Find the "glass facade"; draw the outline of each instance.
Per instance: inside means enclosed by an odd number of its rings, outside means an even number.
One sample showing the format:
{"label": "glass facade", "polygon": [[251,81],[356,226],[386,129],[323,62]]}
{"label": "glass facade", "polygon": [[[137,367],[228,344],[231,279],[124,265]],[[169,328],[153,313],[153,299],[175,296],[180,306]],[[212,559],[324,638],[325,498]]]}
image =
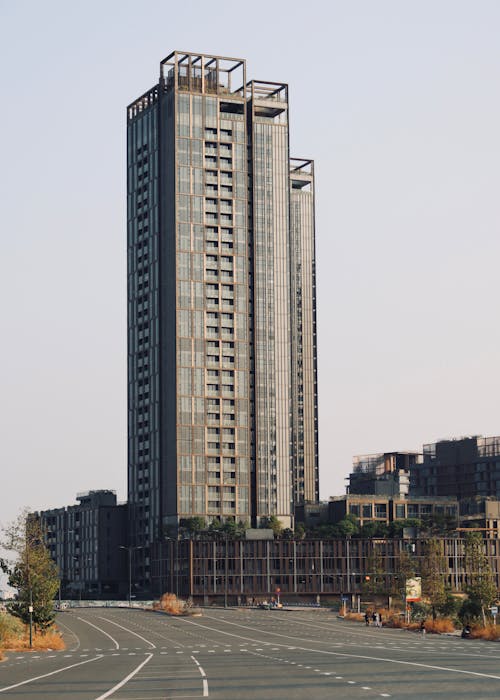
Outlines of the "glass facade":
{"label": "glass facade", "polygon": [[290,197],[291,207],[290,235],[291,265],[292,379],[292,450],[294,503],[315,502],[319,500],[317,391],[316,285],[315,258],[314,174],[314,164],[308,160],[292,159],[290,174],[291,192]]}
{"label": "glass facade", "polygon": [[314,271],[314,196],[311,173],[304,192],[296,192],[291,185],[288,128],[288,92],[286,84],[247,82],[244,60],[175,52],[162,61],[159,84],[128,107],[128,278],[129,498],[132,528],[131,541],[138,549],[142,580],[149,578],[149,546],[155,539],[175,536],[180,519],[201,515],[208,520],[234,518],[255,526],[271,514],[279,517],[285,527],[292,524],[294,502],[318,499]]}

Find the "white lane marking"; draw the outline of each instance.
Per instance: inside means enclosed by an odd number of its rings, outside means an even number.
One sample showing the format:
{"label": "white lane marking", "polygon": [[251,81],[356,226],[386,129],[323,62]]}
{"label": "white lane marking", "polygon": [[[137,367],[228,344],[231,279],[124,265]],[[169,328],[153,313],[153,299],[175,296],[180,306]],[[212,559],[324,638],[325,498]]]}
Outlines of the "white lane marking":
{"label": "white lane marking", "polygon": [[66,628],[69,632],[71,634],[74,636],[77,642],[77,646],[73,649],[69,650],[72,651],[76,651],[80,648],[81,644],[80,640],[77,634],[69,627],[58,618],[61,616],[57,616],[57,625],[60,625]]}
{"label": "white lane marking", "polygon": [[151,646],[151,648],[156,648],[156,645],[154,644],[137,633],[115,622],[108,619],[109,618],[100,617],[99,619],[105,620],[106,621],[138,637]]}
{"label": "white lane marking", "polygon": [[139,664],[139,666],[121,681],[105,693],[94,700],[104,700],[113,694],[114,692],[122,687],[130,680],[149,662],[153,655],[154,654],[148,654],[147,658]]}
{"label": "white lane marking", "polygon": [[[326,655],[330,655],[349,658],[356,658],[374,661],[412,666],[456,673],[500,680],[500,676],[465,670],[410,661],[399,660],[388,658],[341,652],[333,652],[328,650],[312,649],[305,647],[294,647],[294,649]],[[179,618],[183,623],[201,627],[205,630],[215,631],[228,636],[242,638],[241,634],[239,635],[227,632],[191,621],[183,618]],[[252,631],[273,634],[264,630],[257,630],[254,628],[246,628]],[[229,624],[245,628],[245,626],[237,623],[227,623]],[[287,644],[282,644],[274,642],[281,647],[290,648]],[[243,638],[253,642],[252,638],[245,637]],[[303,640],[311,642],[316,640]],[[288,636],[286,635],[276,635],[279,636]]]}
{"label": "white lane marking", "polygon": [[[91,626],[99,631],[106,636],[115,644],[115,648],[119,650],[119,643],[110,635],[104,630],[91,622],[80,617],[77,618],[77,619]],[[83,651],[87,651],[89,650],[85,650]]]}
{"label": "white lane marking", "polygon": [[208,687],[208,683],[204,669],[203,669],[198,661],[195,657],[191,656],[190,658],[192,659],[197,666],[199,670],[202,677],[203,691],[203,697],[208,697],[209,695]]}
{"label": "white lane marking", "polygon": [[2,688],[0,688],[0,694],[7,691],[33,682],[62,672],[73,668],[99,660],[104,656],[100,655],[94,658],[74,664],[69,665],[62,668],[39,676],[29,679],[23,681],[13,685]]}

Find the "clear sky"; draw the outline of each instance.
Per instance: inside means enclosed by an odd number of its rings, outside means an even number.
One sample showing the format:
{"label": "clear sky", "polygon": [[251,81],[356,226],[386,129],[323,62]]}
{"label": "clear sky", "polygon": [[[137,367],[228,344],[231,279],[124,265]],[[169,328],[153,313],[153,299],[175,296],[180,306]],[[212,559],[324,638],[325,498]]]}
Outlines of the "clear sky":
{"label": "clear sky", "polygon": [[214,2],[151,0],[70,1],[0,0],[1,142],[1,248],[0,447],[1,453],[0,522],[7,523],[25,506],[37,509],[73,504],[76,492],[101,488],[115,488],[121,501],[126,499],[126,343],[125,106],[157,82],[159,61],[175,49],[246,58],[249,78],[290,83],[291,156],[316,159],[321,496],[342,494],[353,455],[392,450],[413,450],[442,437],[500,434],[499,203],[500,131],[500,3],[495,0],[366,0]]}

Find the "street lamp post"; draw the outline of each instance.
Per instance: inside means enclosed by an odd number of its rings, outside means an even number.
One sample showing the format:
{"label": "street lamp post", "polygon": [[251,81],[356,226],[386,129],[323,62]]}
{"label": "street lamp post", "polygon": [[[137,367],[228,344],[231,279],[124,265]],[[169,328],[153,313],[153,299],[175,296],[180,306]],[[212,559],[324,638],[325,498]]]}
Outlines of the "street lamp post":
{"label": "street lamp post", "polygon": [[349,596],[350,604],[350,608],[352,604],[351,582],[350,561],[350,536],[346,536],[346,571],[347,593]]}
{"label": "street lamp post", "polygon": [[128,595],[129,607],[131,607],[132,593],[132,552],[138,549],[142,549],[142,546],[128,546],[120,545],[119,548],[123,549],[128,551],[128,579],[129,577]]}
{"label": "street lamp post", "polygon": [[224,533],[225,547],[225,575],[224,598],[224,607],[227,608],[228,606],[228,533]]}

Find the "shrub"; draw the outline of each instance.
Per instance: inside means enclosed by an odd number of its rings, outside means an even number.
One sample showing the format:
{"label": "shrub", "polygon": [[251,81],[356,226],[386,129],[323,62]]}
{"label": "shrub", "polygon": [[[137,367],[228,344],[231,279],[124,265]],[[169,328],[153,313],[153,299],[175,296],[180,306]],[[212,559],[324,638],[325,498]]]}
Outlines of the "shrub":
{"label": "shrub", "polygon": [[347,612],[344,617],[344,619],[354,621],[364,621],[364,613]]}
{"label": "shrub", "polygon": [[176,615],[182,614],[184,611],[185,605],[183,601],[179,600],[175,594],[171,593],[166,593],[161,596],[160,602],[154,605],[154,609],[158,610],[162,610],[169,613],[169,614]]}
{"label": "shrub", "polygon": [[462,624],[478,624],[482,619],[482,609],[480,604],[475,600],[467,599],[463,601],[463,602],[458,612],[458,616]]}
{"label": "shrub", "polygon": [[489,624],[485,627],[479,626],[473,627],[471,633],[471,637],[474,638],[483,639],[489,641],[495,641],[500,639],[500,627],[497,625]]}
{"label": "shrub", "polygon": [[462,600],[453,595],[448,591],[447,591],[445,600],[439,605],[436,608],[439,614],[444,617],[455,619],[457,619],[458,612],[462,604]]}
{"label": "shrub", "polygon": [[422,602],[414,602],[411,607],[411,620],[420,622],[427,619],[431,615],[432,609],[430,605],[426,603]]}
{"label": "shrub", "polygon": [[425,628],[427,632],[439,634],[443,633],[452,632],[455,630],[455,627],[452,620],[448,618],[439,618],[435,620],[431,619],[425,620]]}

